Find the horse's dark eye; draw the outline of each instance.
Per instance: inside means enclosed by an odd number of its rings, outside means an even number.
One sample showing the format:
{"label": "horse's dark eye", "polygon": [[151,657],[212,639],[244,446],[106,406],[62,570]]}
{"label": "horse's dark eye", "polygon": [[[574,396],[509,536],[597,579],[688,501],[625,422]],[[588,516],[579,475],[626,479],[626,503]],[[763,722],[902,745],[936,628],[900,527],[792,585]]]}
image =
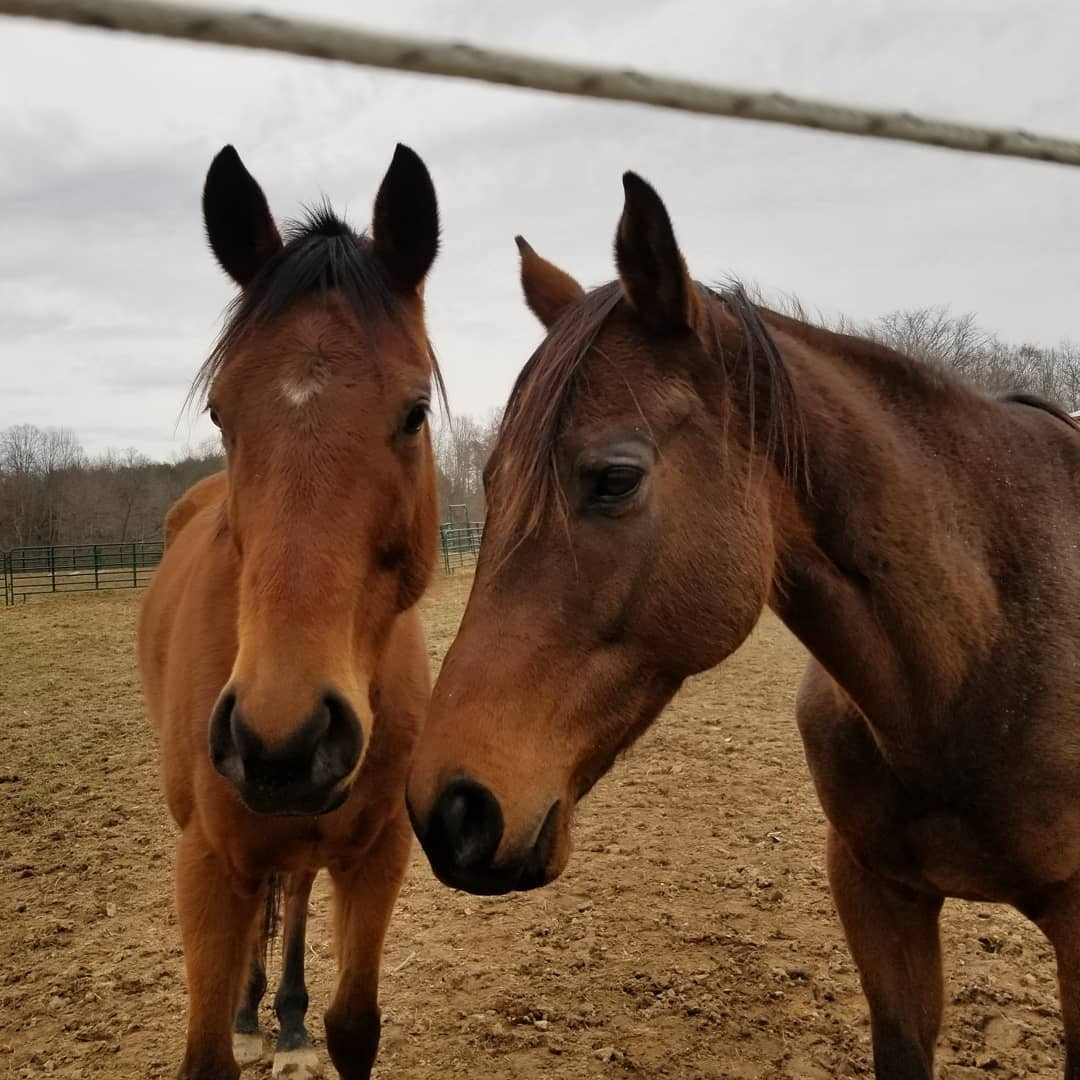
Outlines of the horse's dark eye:
{"label": "horse's dark eye", "polygon": [[221,425],[219,416],[215,408],[211,406],[209,409],[209,417],[211,422],[220,429]]}
{"label": "horse's dark eye", "polygon": [[406,416],[403,427],[406,434],[413,435],[417,434],[422,428],[427,418],[429,406],[427,402],[420,402],[413,406]]}
{"label": "horse's dark eye", "polygon": [[593,493],[594,498],[600,503],[614,503],[626,499],[635,493],[640,485],[643,473],[641,469],[628,465],[613,465],[607,467],[598,475]]}

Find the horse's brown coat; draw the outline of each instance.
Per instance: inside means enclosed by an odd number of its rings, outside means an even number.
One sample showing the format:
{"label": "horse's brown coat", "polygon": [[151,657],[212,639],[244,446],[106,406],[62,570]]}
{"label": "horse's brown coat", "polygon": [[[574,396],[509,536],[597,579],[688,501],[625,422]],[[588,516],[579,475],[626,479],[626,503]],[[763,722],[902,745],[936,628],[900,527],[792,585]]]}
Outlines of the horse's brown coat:
{"label": "horse's brown coat", "polygon": [[796,710],[810,768],[830,825],[828,862],[833,893],[871,1008],[877,1074],[881,1080],[929,1080],[943,1001],[936,917],[946,895],[1014,904],[1039,923],[1057,950],[1070,1080],[1080,1078],[1080,435],[1065,415],[1023,402],[998,402],[881,346],[761,309],[749,314],[739,291],[717,294],[690,281],[660,198],[630,174],[615,248],[621,281],[583,297],[567,286],[567,276],[523,247],[525,297],[551,331],[515,386],[489,467],[485,541],[469,606],[439,678],[409,781],[409,808],[437,873],[461,887],[487,892],[544,883],[566,865],[573,804],[660,711],[685,678],[719,663],[741,644],[768,603],[812,652]]}
{"label": "horse's brown coat", "polygon": [[[181,1076],[187,1080],[221,1080],[239,1075],[230,1041],[271,875],[306,875],[327,867],[336,885],[339,986],[326,1018],[328,1049],[342,1078],[367,1080],[380,1035],[377,989],[382,940],[408,858],[411,835],[400,791],[429,695],[428,659],[415,605],[433,564],[436,515],[433,456],[422,416],[434,373],[419,293],[438,238],[434,194],[424,166],[412,152],[399,147],[376,201],[375,236],[358,236],[323,210],[281,242],[261,192],[230,148],[214,161],[204,198],[209,237],[220,262],[244,288],[215,356],[203,376],[227,452],[227,470],[196,484],[166,517],[166,553],[145,597],[139,628],[139,662],[150,715],[160,735],[164,793],[180,831],[177,859],[177,901],[188,975],[189,1013],[187,1045]],[[246,727],[271,752],[285,745],[331,691],[362,728],[363,751],[334,791],[341,804],[327,814],[280,817],[249,810],[237,787],[213,767],[208,747],[211,717],[227,690],[243,707]],[[300,912],[289,918],[303,934]]]}

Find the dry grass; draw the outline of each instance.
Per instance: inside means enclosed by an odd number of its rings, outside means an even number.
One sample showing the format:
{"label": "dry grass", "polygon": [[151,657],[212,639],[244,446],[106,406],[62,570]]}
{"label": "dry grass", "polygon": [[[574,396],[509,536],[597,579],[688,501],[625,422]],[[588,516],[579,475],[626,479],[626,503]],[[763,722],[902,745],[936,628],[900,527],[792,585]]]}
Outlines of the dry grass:
{"label": "dry grass", "polygon": [[[540,893],[484,900],[443,889],[416,856],[387,943],[383,981],[384,1037],[377,1077],[506,1079],[527,1077],[780,1078],[866,1077],[870,1068],[865,1008],[827,893],[822,863],[823,820],[813,797],[791,715],[803,651],[773,618],[766,618],[748,644],[721,670],[692,681],[653,730],[595,791],[579,812],[576,855],[563,879]],[[174,831],[157,789],[155,741],[143,715],[132,648],[138,593],[120,592],[38,599],[0,613],[0,1077],[163,1080],[176,1074],[184,1027],[183,966],[170,891]],[[944,921],[951,996],[938,1057],[947,1080],[1061,1075],[1063,1054],[1050,951],[1042,937],[1013,913],[1000,909],[950,904]],[[468,572],[440,579],[423,605],[433,663],[437,667],[456,630],[471,580]],[[314,1034],[333,987],[327,891],[320,882],[313,900],[308,969]],[[268,1067],[244,1073],[265,1080]]]}

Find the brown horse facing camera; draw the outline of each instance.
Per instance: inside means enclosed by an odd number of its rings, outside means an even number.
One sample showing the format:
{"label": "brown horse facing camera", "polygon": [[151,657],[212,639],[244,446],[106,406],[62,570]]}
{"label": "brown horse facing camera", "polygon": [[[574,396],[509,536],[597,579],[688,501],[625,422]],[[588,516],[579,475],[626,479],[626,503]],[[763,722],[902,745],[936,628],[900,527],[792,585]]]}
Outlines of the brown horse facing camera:
{"label": "brown horse facing camera", "polygon": [[411,749],[426,710],[430,687],[427,656],[415,607],[433,566],[437,517],[433,459],[426,421],[435,367],[424,324],[422,286],[439,242],[436,199],[428,171],[413,152],[399,145],[376,199],[371,236],[358,235],[325,208],[280,236],[261,190],[230,146],[214,158],[202,200],[209,243],[222,267],[242,287],[219,342],[196,381],[223,436],[226,470],[197,484],[169,511],[166,553],[145,597],[139,629],[139,661],[149,711],[160,735],[163,782],[168,806],[180,829],[176,866],[177,904],[187,971],[189,1013],[183,1080],[226,1080],[263,1053],[257,1009],[266,984],[264,958],[279,892],[286,894],[284,971],[274,1004],[281,1025],[273,1071],[300,1079],[317,1067],[305,1027],[304,930],[311,882],[319,868],[328,867],[335,887],[338,987],[325,1019],[328,1053],[344,1080],[367,1080],[379,1044],[378,973],[383,939],[409,856],[411,832],[402,796]]}
{"label": "brown horse facing camera", "polygon": [[1080,434],[1065,414],[1035,401],[994,401],[885,347],[757,308],[737,289],[716,293],[690,280],[663,204],[650,186],[629,173],[615,247],[620,281],[588,293],[519,240],[525,298],[550,332],[518,378],[486,476],[489,507],[484,544],[466,614],[437,682],[410,776],[408,798],[415,828],[436,873],[448,884],[482,894],[539,886],[558,876],[567,861],[573,806],[665,706],[685,678],[719,664],[744,641],[767,603],[813,654],[799,694],[796,714],[816,788],[829,821],[828,864],[832,892],[869,1001],[876,1071],[881,1080],[929,1079],[944,997],[937,920],[945,896],[1013,904],[1039,925],[1057,950],[1069,1080],[1080,1078]]}

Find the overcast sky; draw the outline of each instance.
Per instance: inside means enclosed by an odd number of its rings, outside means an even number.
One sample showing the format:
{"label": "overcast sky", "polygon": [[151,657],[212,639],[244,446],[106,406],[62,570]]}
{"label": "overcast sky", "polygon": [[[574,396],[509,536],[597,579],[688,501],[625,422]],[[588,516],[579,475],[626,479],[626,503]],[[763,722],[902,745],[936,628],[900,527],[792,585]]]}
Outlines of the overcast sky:
{"label": "overcast sky", "polygon": [[[621,203],[621,172],[631,167],[653,182],[665,198],[693,274],[707,282],[731,274],[829,313],[868,318],[902,307],[945,303],[1010,339],[1049,344],[1080,335],[1080,171],[617,105],[217,48],[0,19],[0,428],[21,422],[72,427],[90,451],[130,447],[164,459],[211,433],[205,419],[177,422],[189,381],[208,349],[232,289],[204,246],[200,192],[209,160],[226,141],[235,144],[281,219],[324,195],[359,228],[367,225],[375,191],[398,140],[419,151],[433,174],[441,205],[443,247],[427,289],[431,334],[444,367],[453,411],[484,414],[501,403],[540,334],[520,298],[514,233],[590,285],[612,278],[611,243]],[[723,82],[924,111],[1080,137],[1080,5],[1074,0],[609,0],[527,4],[509,0],[289,0],[238,3],[484,43]]]}

